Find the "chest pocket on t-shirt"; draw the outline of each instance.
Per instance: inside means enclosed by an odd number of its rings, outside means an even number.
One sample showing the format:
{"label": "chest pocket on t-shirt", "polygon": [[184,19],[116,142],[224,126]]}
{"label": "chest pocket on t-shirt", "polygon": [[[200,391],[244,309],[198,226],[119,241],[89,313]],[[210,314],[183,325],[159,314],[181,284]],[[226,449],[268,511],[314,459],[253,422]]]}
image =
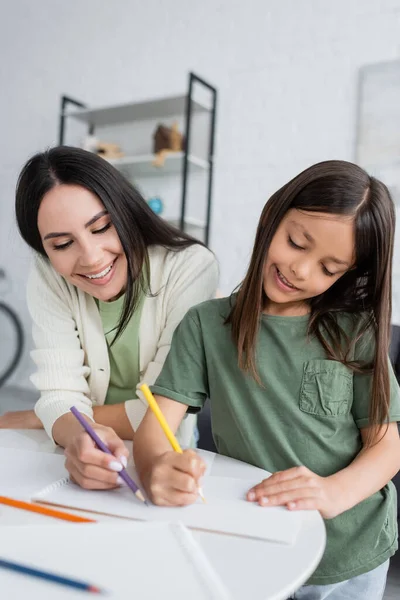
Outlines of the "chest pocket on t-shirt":
{"label": "chest pocket on t-shirt", "polygon": [[330,360],[310,360],[304,364],[302,381],[300,392],[300,401],[299,406],[302,411],[311,414],[328,417],[335,417],[348,414],[351,407],[353,396],[353,375],[351,370],[342,364],[338,362]]}

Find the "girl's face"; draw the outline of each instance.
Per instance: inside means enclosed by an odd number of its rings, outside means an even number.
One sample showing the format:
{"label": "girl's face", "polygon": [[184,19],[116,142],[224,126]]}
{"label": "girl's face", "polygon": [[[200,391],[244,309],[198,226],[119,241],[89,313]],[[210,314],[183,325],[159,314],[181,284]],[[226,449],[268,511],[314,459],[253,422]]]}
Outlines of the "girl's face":
{"label": "girl's face", "polygon": [[306,301],[324,292],[354,265],[354,222],[353,217],[334,215],[317,212],[308,212],[295,209],[290,209],[280,224],[271,242],[263,272],[263,287],[268,300],[264,311],[270,314],[299,315],[309,313],[309,307]]}
{"label": "girl's face", "polygon": [[99,198],[82,186],[61,184],[53,188],[43,197],[38,214],[38,227],[44,248],[54,269],[70,283],[99,300],[109,301],[118,297],[125,288],[127,280],[127,261],[120,240],[108,214]]}

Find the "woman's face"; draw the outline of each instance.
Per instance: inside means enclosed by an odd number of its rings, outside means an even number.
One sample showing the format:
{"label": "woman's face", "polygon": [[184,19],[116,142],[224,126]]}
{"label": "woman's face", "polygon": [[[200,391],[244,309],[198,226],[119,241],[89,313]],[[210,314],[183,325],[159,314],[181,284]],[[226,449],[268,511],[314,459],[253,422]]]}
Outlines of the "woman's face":
{"label": "woman's face", "polygon": [[44,248],[54,269],[70,283],[99,300],[108,301],[115,299],[125,290],[127,279],[127,261],[118,235],[104,206],[98,197],[85,188],[78,185],[61,184],[54,187],[43,197],[38,214],[38,227]]}

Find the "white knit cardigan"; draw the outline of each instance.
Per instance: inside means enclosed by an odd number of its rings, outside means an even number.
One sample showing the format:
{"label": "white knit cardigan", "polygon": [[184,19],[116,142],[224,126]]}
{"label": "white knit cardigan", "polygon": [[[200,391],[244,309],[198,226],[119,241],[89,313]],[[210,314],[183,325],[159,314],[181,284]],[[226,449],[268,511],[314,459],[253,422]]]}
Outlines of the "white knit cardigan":
{"label": "white knit cardigan", "polygon": [[[33,321],[33,336],[35,348],[30,354],[38,369],[30,378],[41,394],[34,409],[51,439],[54,422],[74,405],[84,414],[93,419],[93,405],[104,405],[110,377],[110,367],[107,348],[100,315],[94,298],[69,283],[55,271],[47,259],[37,254],[30,274],[27,293],[28,305]],[[155,297],[145,297],[141,318],[139,334],[140,362],[140,383],[153,384],[161,370],[169,350],[174,330],[190,307],[215,296],[218,277],[218,267],[215,256],[207,249],[197,244],[179,251],[172,251],[159,246],[149,247],[150,273],[150,288]],[[125,402],[125,411],[132,426],[135,431],[146,412],[147,404],[140,391],[136,389],[137,398]],[[182,446],[190,445],[195,419],[193,415],[187,415],[177,433]]]}

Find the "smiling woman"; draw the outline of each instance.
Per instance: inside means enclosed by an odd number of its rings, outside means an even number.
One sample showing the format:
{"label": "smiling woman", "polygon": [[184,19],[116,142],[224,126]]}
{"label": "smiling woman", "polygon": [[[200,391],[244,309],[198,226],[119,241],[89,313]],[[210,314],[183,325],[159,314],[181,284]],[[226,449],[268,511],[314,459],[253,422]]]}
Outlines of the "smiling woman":
{"label": "smiling woman", "polygon": [[[174,330],[190,307],[215,296],[219,270],[214,255],[196,240],[172,227],[152,212],[140,194],[118,171],[97,155],[73,147],[57,147],[36,155],[24,166],[17,185],[16,213],[20,234],[35,253],[34,263],[28,283],[28,306],[32,317],[35,348],[31,355],[38,368],[32,379],[41,394],[34,413],[13,413],[0,417],[0,427],[44,427],[51,438],[66,449],[66,465],[72,478],[84,487],[101,489],[118,486],[118,473],[125,461],[127,452],[121,438],[131,439],[148,406],[139,389],[141,382],[154,383],[168,354]],[[74,404],[87,419],[95,421],[96,431],[109,446],[118,461],[98,451],[70,413]],[[187,446],[193,443],[195,416],[190,414],[179,431],[181,444]]]}

